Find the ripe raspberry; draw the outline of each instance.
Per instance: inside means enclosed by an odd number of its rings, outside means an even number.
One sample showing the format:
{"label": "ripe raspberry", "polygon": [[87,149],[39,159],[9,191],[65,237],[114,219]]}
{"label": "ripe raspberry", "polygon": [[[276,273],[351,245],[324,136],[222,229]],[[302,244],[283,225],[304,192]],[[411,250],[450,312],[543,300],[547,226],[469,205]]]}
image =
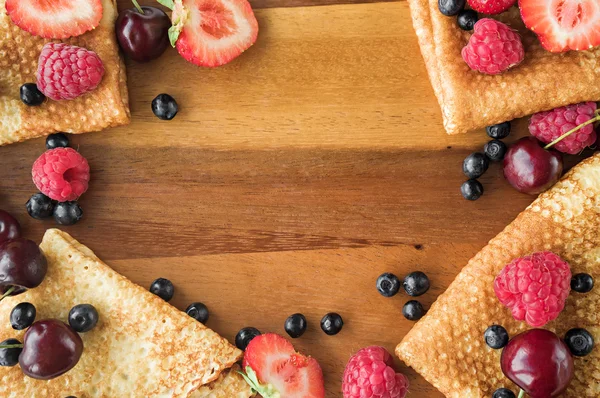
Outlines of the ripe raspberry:
{"label": "ripe raspberry", "polygon": [[523,61],[525,55],[523,45],[517,32],[501,22],[488,18],[484,18],[475,23],[474,32],[470,39],[468,44],[462,49],[462,57],[471,69],[487,74],[492,75],[499,74],[519,64]]}
{"label": "ripe raspberry", "polygon": [[54,100],[73,99],[87,92],[94,90],[100,83],[104,74],[104,68],[101,60],[95,52],[83,48],[60,43],[48,43],[42,48],[37,71],[37,88],[48,97]]}
{"label": "ripe raspberry", "polygon": [[517,320],[525,320],[531,327],[541,327],[550,321],[556,319],[564,307],[566,299],[570,291],[571,272],[569,264],[552,252],[539,252],[528,256],[516,259],[506,266],[495,279],[494,290],[500,302],[511,309],[513,317]]}
{"label": "ripe raspberry", "polygon": [[75,150],[71,148],[57,148],[48,150],[44,153],[34,162],[32,170],[33,182],[40,191],[52,199],[61,202],[77,200],[88,188],[88,184],[90,177],[90,169],[87,160]]}
{"label": "ripe raspberry", "polygon": [[[549,111],[537,113],[532,116],[530,121],[529,128],[530,133],[539,140],[547,144],[554,141],[562,135],[582,124],[596,117],[597,104],[593,102],[585,102],[579,104],[566,106]],[[593,145],[596,141],[597,136],[592,122],[564,138],[553,146],[558,151],[570,154],[577,154],[587,147]]]}
{"label": "ripe raspberry", "polygon": [[409,384],[408,380],[402,373],[396,373],[392,367],[393,363],[392,357],[383,347],[371,346],[360,350],[353,356],[350,359],[344,371],[342,389],[344,398],[357,398],[368,397],[375,398],[379,397],[394,398],[403,398],[407,395]]}
{"label": "ripe raspberry", "polygon": [[466,0],[471,8],[480,13],[488,15],[494,15],[502,13],[506,11],[515,4],[517,0]]}

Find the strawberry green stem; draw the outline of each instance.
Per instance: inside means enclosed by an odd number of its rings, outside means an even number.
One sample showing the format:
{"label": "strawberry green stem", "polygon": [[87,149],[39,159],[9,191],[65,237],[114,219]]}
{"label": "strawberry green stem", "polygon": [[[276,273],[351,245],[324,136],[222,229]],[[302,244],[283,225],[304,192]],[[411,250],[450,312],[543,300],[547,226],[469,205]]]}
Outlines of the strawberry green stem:
{"label": "strawberry green stem", "polygon": [[132,0],[133,3],[135,7],[138,11],[139,13],[144,14],[144,13],[143,9],[142,9],[137,1],[138,0]]}
{"label": "strawberry green stem", "polygon": [[22,348],[25,346],[22,344],[11,344],[7,345],[0,345],[0,349],[9,349],[18,348]]}
{"label": "strawberry green stem", "polygon": [[518,398],[523,398],[525,395],[525,391],[522,389],[521,388],[518,396]]}
{"label": "strawberry green stem", "polygon": [[0,298],[0,302],[1,301],[5,298],[9,296],[13,293],[16,288],[15,286],[11,286]]}
{"label": "strawberry green stem", "polygon": [[544,147],[544,149],[548,149],[550,148],[567,137],[576,132],[582,128],[588,125],[600,120],[600,115],[597,115],[597,116],[585,122],[565,133]]}

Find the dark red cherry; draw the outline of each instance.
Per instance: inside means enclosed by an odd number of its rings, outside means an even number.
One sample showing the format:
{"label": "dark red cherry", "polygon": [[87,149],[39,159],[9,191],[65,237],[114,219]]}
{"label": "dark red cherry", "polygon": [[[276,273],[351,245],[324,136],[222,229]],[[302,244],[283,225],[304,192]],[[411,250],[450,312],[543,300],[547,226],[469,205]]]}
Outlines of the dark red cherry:
{"label": "dark red cherry", "polygon": [[19,238],[10,240],[0,243],[0,295],[5,294],[13,296],[22,293],[28,289],[36,287],[40,285],[45,277],[47,270],[47,262],[46,258],[35,242],[24,238]]}
{"label": "dark red cherry", "polygon": [[28,329],[24,336],[23,349],[19,358],[19,363],[24,374],[35,379],[47,380],[55,378],[65,373],[74,367],[78,363],[83,351],[83,343],[81,337],[68,325],[56,319],[49,319],[36,322]]}
{"label": "dark red cherry", "polygon": [[542,329],[531,329],[512,338],[503,350],[501,357],[501,367],[504,374],[512,381],[527,393],[532,398],[553,398],[562,393],[568,386],[573,376],[573,358],[566,344],[557,335],[550,331]]}
{"label": "dark red cherry", "polygon": [[21,228],[19,222],[9,213],[3,210],[0,210],[0,243],[10,239],[15,239],[21,237]]}
{"label": "dark red cherry", "polygon": [[504,175],[507,181],[516,189],[520,192],[534,195],[543,192],[556,183],[562,174],[563,168],[562,154],[552,149],[548,150],[544,149],[539,141],[533,137],[524,137],[509,147],[503,161]]}
{"label": "dark red cherry", "polygon": [[141,7],[142,13],[136,8],[126,9],[120,13],[115,26],[118,41],[123,51],[132,59],[138,62],[147,62],[159,57],[169,45],[168,31],[171,26],[171,22],[166,13],[156,7]]}

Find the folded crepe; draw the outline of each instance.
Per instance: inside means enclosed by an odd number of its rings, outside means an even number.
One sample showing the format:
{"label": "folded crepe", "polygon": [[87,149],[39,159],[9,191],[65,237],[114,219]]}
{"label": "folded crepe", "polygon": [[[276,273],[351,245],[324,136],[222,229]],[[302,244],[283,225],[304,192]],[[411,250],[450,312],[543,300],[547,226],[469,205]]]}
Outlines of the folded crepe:
{"label": "folded crepe", "polygon": [[525,28],[516,6],[507,12],[495,17],[520,32],[525,49],[525,59],[522,64],[500,75],[490,76],[471,70],[461,57],[461,50],[467,43],[472,32],[461,31],[456,22],[456,17],[446,17],[438,10],[438,0],[408,0],[415,29],[430,79],[442,111],[444,125],[448,134],[464,133],[476,129],[562,106],[587,101],[600,101],[600,85],[596,83],[600,78],[600,48],[579,52],[575,51],[559,54],[549,52],[543,49],[534,33]]}
{"label": "folded crepe", "polygon": [[[574,167],[551,189],[537,199],[467,264],[444,294],[439,297],[427,314],[418,322],[397,347],[396,354],[448,397],[473,398],[490,398],[496,389],[504,387],[519,391],[502,373],[500,365],[501,350],[493,350],[485,344],[483,336],[487,327],[494,324],[503,325],[512,337],[529,328],[524,322],[514,320],[509,309],[503,306],[494,295],[493,281],[502,268],[516,258],[540,251],[552,251],[570,263],[573,274],[584,272],[600,278],[600,153]],[[593,336],[596,342],[600,342],[600,317],[596,311],[600,306],[600,287],[596,286],[590,293],[583,294],[572,292],[568,297],[565,308],[556,320],[544,326],[562,337],[569,329],[579,327],[587,329]],[[560,396],[565,398],[600,397],[600,347],[596,346],[588,356],[575,359],[574,377],[566,392]]]}
{"label": "folded crepe", "polygon": [[190,395],[190,398],[246,398],[254,396],[248,384],[239,373],[241,370],[240,366],[236,364],[231,368],[222,372],[218,379],[208,384],[201,387]]}
{"label": "folded crepe", "polygon": [[237,371],[221,375],[241,358],[243,353],[214,332],[145,289],[131,282],[104,264],[87,248],[65,233],[55,229],[47,230],[40,247],[48,259],[48,274],[41,285],[20,295],[7,298],[0,303],[0,340],[11,338],[22,340],[24,332],[13,330],[8,317],[13,307],[20,302],[30,302],[37,307],[37,319],[56,318],[66,322],[71,308],[77,304],[90,303],[99,311],[99,323],[92,331],[81,334],[84,345],[82,357],[75,367],[60,377],[47,381],[32,379],[23,374],[20,367],[0,367],[0,397],[62,397],[73,395],[79,398],[100,397],[188,397],[201,386],[210,383],[199,397],[247,397],[251,395],[248,386],[239,382]]}
{"label": "folded crepe", "polygon": [[0,0],[0,146],[58,132],[81,133],[101,130],[105,128],[126,124],[130,120],[125,68],[119,56],[119,51],[114,30],[114,26],[117,16],[116,0],[103,0],[103,18],[97,28],[80,36],[62,41],[69,44],[87,48],[96,52],[102,61],[105,69],[105,74],[101,83],[96,89],[73,100],[55,101],[49,99],[40,106],[29,107],[21,102],[19,92],[20,86],[25,83],[35,82],[39,55],[44,44],[50,40],[31,35],[13,24],[6,12],[5,0]]}

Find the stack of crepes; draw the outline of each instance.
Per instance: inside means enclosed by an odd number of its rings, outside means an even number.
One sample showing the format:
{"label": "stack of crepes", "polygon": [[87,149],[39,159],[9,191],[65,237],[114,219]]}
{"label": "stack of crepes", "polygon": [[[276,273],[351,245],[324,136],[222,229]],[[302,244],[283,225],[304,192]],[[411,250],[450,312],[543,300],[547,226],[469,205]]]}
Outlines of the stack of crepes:
{"label": "stack of crepes", "polygon": [[[600,154],[596,154],[571,170],[552,188],[537,199],[468,263],[443,295],[439,297],[425,316],[413,328],[396,349],[396,354],[448,397],[473,398],[490,398],[495,390],[502,387],[518,390],[502,373],[500,365],[501,350],[494,350],[485,345],[484,336],[485,329],[494,324],[504,326],[512,337],[529,328],[526,323],[514,320],[510,310],[499,302],[494,291],[494,280],[501,270],[514,259],[542,251],[552,251],[570,263],[572,274],[584,272],[598,279],[600,267]],[[596,287],[590,292],[583,294],[571,292],[559,317],[544,327],[562,336],[571,328],[584,328],[590,332],[597,344],[600,340],[600,288]],[[600,349],[597,345],[587,357],[575,358],[574,378],[561,398],[600,397]]]}
{"label": "stack of crepes", "polygon": [[55,101],[49,100],[38,106],[31,107],[22,103],[19,92],[20,86],[26,83],[35,83],[39,57],[42,47],[49,40],[31,35],[13,24],[6,12],[4,0],[0,0],[0,146],[46,135],[57,132],[80,133],[96,131],[129,123],[130,118],[125,68],[120,56],[114,28],[117,15],[116,0],[103,0],[103,16],[99,26],[93,30],[80,36],[64,40],[65,43],[86,48],[97,53],[104,65],[105,74],[101,83],[95,90],[73,100]]}
{"label": "stack of crepes", "polygon": [[47,231],[40,246],[48,261],[48,274],[41,285],[20,295],[4,299],[0,305],[0,340],[16,338],[22,341],[23,331],[18,332],[12,329],[9,318],[12,307],[21,302],[30,302],[36,306],[38,320],[52,318],[66,321],[71,308],[78,304],[90,303],[99,311],[99,323],[92,331],[80,335],[84,344],[83,356],[75,367],[63,375],[48,381],[37,380],[25,376],[18,365],[10,368],[0,366],[0,397],[63,397],[71,395],[81,398],[100,397],[245,398],[253,396],[251,390],[237,371],[242,352],[216,333],[148,291],[125,278],[100,261],[90,250],[62,231],[52,229]]}

